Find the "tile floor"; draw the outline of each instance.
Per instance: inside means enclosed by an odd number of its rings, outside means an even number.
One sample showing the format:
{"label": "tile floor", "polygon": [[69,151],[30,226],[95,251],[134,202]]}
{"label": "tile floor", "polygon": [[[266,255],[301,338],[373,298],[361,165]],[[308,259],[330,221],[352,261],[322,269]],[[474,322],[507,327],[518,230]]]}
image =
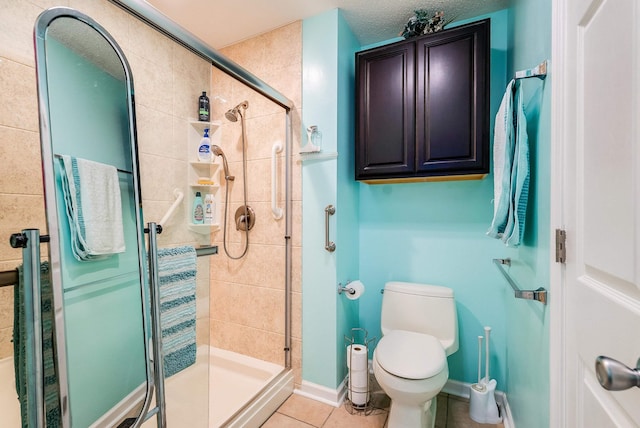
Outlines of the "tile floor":
{"label": "tile floor", "polygon": [[[389,400],[384,393],[377,394],[373,393],[374,408],[368,416],[355,412],[351,414],[345,405],[338,408],[298,395],[294,394],[263,424],[261,428],[384,428],[388,414]],[[503,428],[503,424],[479,424],[469,418],[469,404],[467,399],[442,393],[438,397],[438,407],[435,428]]]}

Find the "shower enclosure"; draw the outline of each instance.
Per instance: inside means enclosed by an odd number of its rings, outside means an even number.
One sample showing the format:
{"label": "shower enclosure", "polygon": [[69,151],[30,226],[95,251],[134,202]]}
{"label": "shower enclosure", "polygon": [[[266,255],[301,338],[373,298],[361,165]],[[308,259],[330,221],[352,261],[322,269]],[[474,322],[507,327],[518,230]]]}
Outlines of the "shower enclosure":
{"label": "shower enclosure", "polygon": [[[214,103],[212,116],[220,130],[219,146],[228,157],[230,174],[236,176],[236,181],[227,184],[221,176],[219,193],[229,190],[231,213],[242,204],[241,124],[227,121],[225,113],[239,102],[246,99],[251,107],[245,114],[247,133],[247,201],[256,211],[255,227],[249,232],[249,245],[245,256],[236,261],[221,254],[198,258],[197,333],[198,352],[196,364],[165,380],[167,426],[185,426],[186,417],[192,418],[188,426],[257,426],[286,399],[293,389],[291,328],[292,240],[300,240],[292,232],[291,155],[292,123],[291,102],[255,77],[189,36],[154,11],[133,2],[111,2],[125,9],[127,13],[102,0],[91,12],[98,21],[106,18],[106,28],[116,28],[115,38],[122,37],[119,27],[114,27],[113,15],[140,33],[144,24],[133,15],[152,23],[180,43],[166,40],[154,45],[168,50],[189,64],[206,63],[207,82],[224,102]],[[148,220],[160,218],[173,200],[166,186],[173,190],[177,183],[163,184],[171,179],[171,168],[157,168],[162,162],[185,171],[176,175],[185,192],[189,190],[186,178],[188,166],[181,158],[166,160],[166,151],[160,153],[149,143],[158,137],[139,127],[138,132],[141,148],[139,165],[131,159],[119,169],[140,168],[143,214],[132,209],[130,218],[143,224]],[[125,50],[132,61],[133,75],[141,84],[136,87],[136,112],[143,121],[158,112],[153,95],[162,91],[148,86],[150,68],[136,55],[143,49],[126,45]],[[190,241],[197,245],[222,245],[222,230],[213,230],[211,235],[196,236],[186,228],[188,207],[184,207],[157,238],[161,247]],[[101,377],[120,378],[123,370],[133,367],[113,356],[110,349],[94,350],[82,349],[83,338],[76,341],[86,355],[76,358],[71,365],[73,372],[96,361],[104,361]],[[1,385],[9,390],[0,392],[0,425],[12,428],[14,423],[7,421],[4,401],[14,400],[12,370],[0,371]],[[74,295],[78,318],[68,327],[92,334],[84,319],[93,311],[81,306],[83,289],[78,287]],[[245,231],[236,231],[235,222],[229,222],[229,245],[238,255],[246,242]],[[74,416],[70,426],[110,426],[108,421],[94,415]],[[141,340],[129,347],[137,350],[129,355],[150,353],[145,341],[150,333],[140,333]],[[137,403],[131,414],[143,412],[145,400],[121,395],[122,403]],[[187,129],[189,116],[175,116],[173,120],[176,129]],[[142,378],[132,379],[132,386],[153,376],[143,362],[141,368]],[[275,190],[271,189],[269,179],[271,164],[280,184]],[[284,208],[284,218],[276,219],[271,213],[273,203]],[[115,322],[122,321],[117,316],[124,307],[118,304],[100,304],[97,308],[117,308]],[[78,396],[84,393],[69,391],[70,403],[82,403]],[[217,87],[216,83],[230,78],[227,91]],[[125,179],[126,188],[134,190],[138,185]],[[155,415],[143,425],[156,427]],[[139,241],[129,246],[137,251],[144,247]],[[273,149],[277,142],[286,149],[281,153]],[[90,128],[91,124],[77,121],[73,125]],[[134,330],[122,326],[119,331],[135,334]],[[138,322],[140,326],[147,320],[143,316]],[[87,408],[77,412],[98,411]],[[157,175],[154,170],[170,173]],[[11,368],[10,356],[5,367]],[[158,34],[148,38],[165,38]],[[89,383],[87,392],[94,393]],[[113,324],[104,320],[97,324]],[[189,91],[184,98],[193,98]]]}

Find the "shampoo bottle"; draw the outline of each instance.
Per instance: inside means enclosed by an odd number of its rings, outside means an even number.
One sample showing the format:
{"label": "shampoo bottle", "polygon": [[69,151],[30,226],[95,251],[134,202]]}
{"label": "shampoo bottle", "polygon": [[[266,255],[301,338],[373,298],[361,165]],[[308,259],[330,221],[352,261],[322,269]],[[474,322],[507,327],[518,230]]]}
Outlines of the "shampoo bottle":
{"label": "shampoo bottle", "polygon": [[200,162],[211,162],[212,157],[211,152],[211,142],[208,134],[209,130],[208,128],[204,129],[204,133],[203,137],[200,142],[197,155]]}
{"label": "shampoo bottle", "polygon": [[206,95],[206,93],[204,90],[199,98],[198,103],[198,115],[199,121],[210,121],[210,106],[209,99]]}
{"label": "shampoo bottle", "polygon": [[193,205],[193,215],[192,222],[195,224],[204,224],[204,208],[203,201],[201,196],[201,192],[196,192]]}
{"label": "shampoo bottle", "polygon": [[204,224],[208,224],[210,225],[214,223],[215,202],[213,194],[206,194],[204,200]]}

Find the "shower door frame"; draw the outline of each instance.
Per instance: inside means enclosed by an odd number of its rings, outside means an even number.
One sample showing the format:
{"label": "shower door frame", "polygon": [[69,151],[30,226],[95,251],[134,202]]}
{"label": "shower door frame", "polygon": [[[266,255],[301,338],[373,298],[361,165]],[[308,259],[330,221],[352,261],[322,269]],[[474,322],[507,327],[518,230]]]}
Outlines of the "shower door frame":
{"label": "shower door frame", "polygon": [[108,0],[112,3],[121,8],[206,60],[223,72],[261,94],[284,109],[286,114],[285,125],[286,129],[285,156],[285,298],[285,340],[284,349],[285,371],[291,369],[292,365],[291,343],[292,323],[292,316],[291,312],[292,302],[292,193],[291,189],[292,177],[291,159],[292,155],[292,114],[293,102],[281,93],[239,65],[218,52],[168,18],[146,2],[142,2],[138,0]]}

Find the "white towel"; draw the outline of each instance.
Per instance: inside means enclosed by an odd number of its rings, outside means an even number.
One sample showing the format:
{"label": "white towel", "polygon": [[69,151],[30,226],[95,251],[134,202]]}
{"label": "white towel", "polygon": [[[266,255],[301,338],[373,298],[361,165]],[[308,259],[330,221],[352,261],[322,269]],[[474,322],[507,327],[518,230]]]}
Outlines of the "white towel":
{"label": "white towel", "polygon": [[62,185],[65,198],[67,215],[70,227],[72,250],[76,259],[83,261],[106,257],[110,255],[124,252],[125,248],[119,180],[117,169],[112,166],[73,157],[66,155],[61,155],[62,173]]}

